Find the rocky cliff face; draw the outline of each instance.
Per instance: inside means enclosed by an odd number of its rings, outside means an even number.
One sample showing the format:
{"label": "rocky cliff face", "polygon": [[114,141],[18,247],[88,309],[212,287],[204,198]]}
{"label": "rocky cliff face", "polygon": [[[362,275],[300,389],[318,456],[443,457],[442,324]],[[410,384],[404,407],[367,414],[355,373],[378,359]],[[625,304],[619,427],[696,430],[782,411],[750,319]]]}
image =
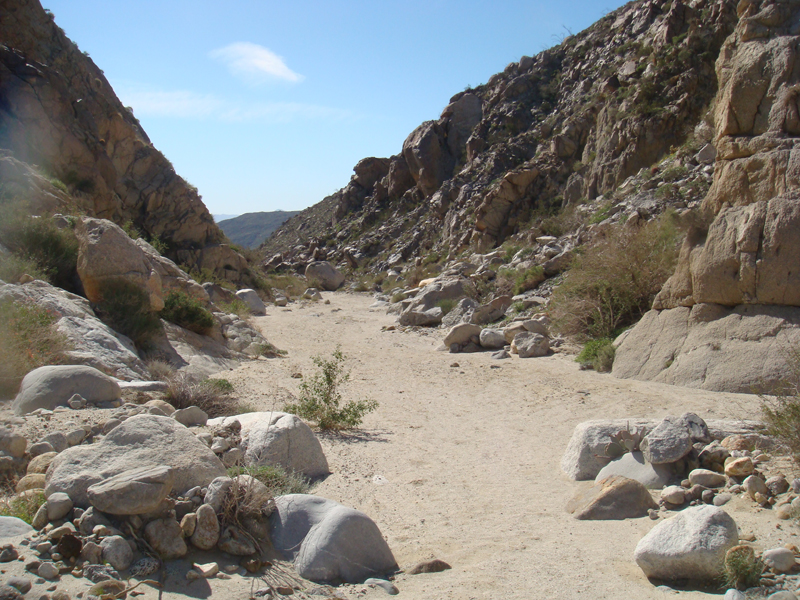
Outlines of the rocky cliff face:
{"label": "rocky cliff face", "polygon": [[[129,221],[148,236],[157,237],[168,244],[170,257],[192,268],[207,268],[228,279],[237,280],[247,265],[245,260],[223,243],[224,238],[194,188],[177,175],[168,160],[154,147],[130,110],[122,106],[100,69],[69,40],[37,0],[0,0],[0,147],[22,163],[37,166],[36,170],[65,183],[71,196],[91,215],[112,220],[120,224]],[[9,167],[3,173],[12,172],[13,178],[4,179],[4,183],[31,187],[30,177],[16,177],[20,170]]]}
{"label": "rocky cliff face", "polygon": [[[620,345],[613,374],[715,389],[749,392],[754,387],[774,385],[786,375],[786,361],[800,342],[800,276],[797,264],[800,245],[800,124],[797,95],[800,84],[798,49],[800,42],[800,7],[795,3],[776,3],[742,0],[737,6],[738,23],[733,34],[723,44],[716,67],[719,86],[714,113],[717,164],[713,183],[703,205],[711,221],[709,228],[696,228],[685,240],[678,268],[655,300],[654,308]],[[669,330],[667,337],[656,334]]]}
{"label": "rocky cliff face", "polygon": [[714,61],[736,22],[736,3],[732,0],[704,0],[693,2],[650,0],[630,3],[552,49],[509,65],[484,85],[456,94],[437,120],[425,122],[407,137],[400,153],[387,159],[369,158],[360,161],[348,186],[291,220],[267,241],[263,248],[272,265],[310,255],[309,246],[324,247],[329,258],[380,269],[440,251],[453,256],[468,247],[483,252],[528,229],[536,217],[566,206],[613,193],[628,177],[652,165],[690,138],[716,95]]}

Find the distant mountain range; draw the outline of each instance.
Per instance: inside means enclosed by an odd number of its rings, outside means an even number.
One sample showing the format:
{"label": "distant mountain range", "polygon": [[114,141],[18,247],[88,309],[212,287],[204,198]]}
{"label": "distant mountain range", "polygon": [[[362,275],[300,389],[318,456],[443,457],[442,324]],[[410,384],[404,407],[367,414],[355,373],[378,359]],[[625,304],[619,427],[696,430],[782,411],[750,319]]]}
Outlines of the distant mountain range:
{"label": "distant mountain range", "polygon": [[[273,211],[267,212],[246,213],[233,218],[217,221],[218,225],[232,242],[246,248],[256,248],[279,227],[287,220],[296,215],[300,211]],[[218,215],[221,217],[226,215]]]}
{"label": "distant mountain range", "polygon": [[214,214],[212,215],[216,223],[218,223],[225,220],[232,219],[240,215],[236,214]]}

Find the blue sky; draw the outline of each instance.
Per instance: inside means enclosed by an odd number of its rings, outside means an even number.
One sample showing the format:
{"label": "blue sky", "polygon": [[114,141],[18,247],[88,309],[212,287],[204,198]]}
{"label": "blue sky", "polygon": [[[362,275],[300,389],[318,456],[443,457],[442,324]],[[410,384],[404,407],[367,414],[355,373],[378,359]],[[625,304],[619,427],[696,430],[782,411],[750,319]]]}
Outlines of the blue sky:
{"label": "blue sky", "polygon": [[198,188],[212,214],[279,210],[298,210],[316,203],[348,182],[354,165],[362,157],[398,154],[407,135],[421,122],[437,118],[451,96],[469,85],[478,85],[523,55],[533,55],[552,45],[569,30],[577,33],[623,2],[582,0],[568,2],[448,0],[301,1],[237,0],[225,3],[202,0],[42,0],[69,37],[101,67],[123,103],[132,107],[155,146],[171,160],[179,174]]}

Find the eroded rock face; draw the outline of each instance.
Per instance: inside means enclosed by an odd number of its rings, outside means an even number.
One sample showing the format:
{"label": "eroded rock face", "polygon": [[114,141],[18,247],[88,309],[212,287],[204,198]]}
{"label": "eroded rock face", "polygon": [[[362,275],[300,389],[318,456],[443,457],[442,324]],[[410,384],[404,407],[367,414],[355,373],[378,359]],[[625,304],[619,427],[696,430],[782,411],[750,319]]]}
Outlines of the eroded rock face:
{"label": "eroded rock face", "polygon": [[[196,190],[177,175],[168,160],[153,146],[131,111],[122,105],[102,72],[88,56],[84,56],[35,0],[2,1],[3,20],[0,24],[0,94],[4,99],[0,114],[3,127],[0,136],[0,147],[8,149],[23,163],[45,166],[47,171],[67,184],[71,193],[90,214],[120,223],[131,221],[150,236],[156,236],[190,253],[190,265],[215,270],[220,266],[196,249],[219,246],[224,239]],[[240,268],[244,259],[226,247],[229,267]],[[44,195],[59,196],[46,190]]]}
{"label": "eroded rock face", "polygon": [[748,392],[777,384],[787,375],[784,349],[800,342],[800,274],[795,264],[800,247],[800,122],[796,91],[800,78],[796,37],[800,6],[752,1],[738,3],[738,25],[723,45],[716,65],[719,88],[715,104],[716,163],[714,182],[703,204],[706,211],[715,216],[707,231],[691,230],[682,248],[675,274],[668,280],[654,301],[653,310],[620,342],[612,371],[616,376],[659,381],[710,390]]}

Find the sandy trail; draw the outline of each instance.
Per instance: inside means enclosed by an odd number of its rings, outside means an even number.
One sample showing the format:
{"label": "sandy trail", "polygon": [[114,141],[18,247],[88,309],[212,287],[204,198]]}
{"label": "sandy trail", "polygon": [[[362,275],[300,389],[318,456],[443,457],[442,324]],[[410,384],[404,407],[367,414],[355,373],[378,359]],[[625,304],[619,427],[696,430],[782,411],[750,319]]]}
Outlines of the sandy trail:
{"label": "sandy trail", "polygon": [[[576,423],[592,418],[659,417],[691,410],[706,418],[753,418],[759,402],[754,396],[718,393],[619,379],[579,369],[572,357],[559,355],[536,359],[491,360],[488,353],[454,355],[436,351],[444,334],[437,330],[417,334],[380,330],[395,318],[367,308],[374,301],[368,295],[326,294],[330,302],[269,309],[271,314],[254,320],[272,343],[290,352],[287,358],[250,362],[226,375],[255,410],[279,408],[300,383],[291,374],[313,372],[312,355],[329,355],[338,344],[349,357],[353,375],[344,395],[350,398],[375,398],[381,406],[365,419],[364,429],[349,437],[323,436],[322,441],[332,472],[313,492],[366,512],[377,522],[402,568],[436,556],[454,567],[444,573],[414,576],[398,575],[396,582],[403,596],[422,599],[574,598],[584,594],[593,598],[660,598],[675,593],[652,586],[631,559],[636,542],[655,524],[649,519],[604,522],[577,521],[563,511],[566,503],[582,484],[568,480],[558,464]],[[775,528],[776,518],[755,520],[753,508],[736,499],[726,507],[744,530],[764,529],[758,540],[763,544],[797,542],[791,527]],[[713,597],[697,591],[679,593],[686,598]],[[364,586],[344,589],[351,597]],[[381,590],[366,592],[366,596],[384,596]]]}

